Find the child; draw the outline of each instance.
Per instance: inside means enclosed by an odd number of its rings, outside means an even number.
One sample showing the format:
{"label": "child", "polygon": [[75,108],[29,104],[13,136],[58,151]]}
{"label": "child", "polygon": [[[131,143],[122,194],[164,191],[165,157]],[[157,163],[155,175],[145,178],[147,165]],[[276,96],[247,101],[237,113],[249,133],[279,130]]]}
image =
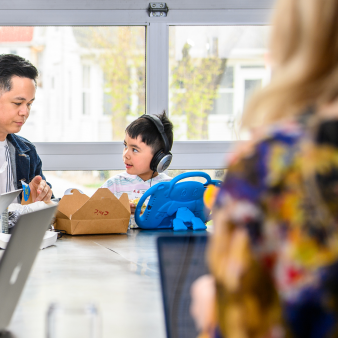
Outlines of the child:
{"label": "child", "polygon": [[[126,129],[123,154],[123,160],[127,171],[114,176],[107,180],[102,186],[102,188],[108,188],[118,199],[123,193],[127,193],[130,201],[130,205],[132,213],[130,224],[130,228],[137,228],[134,217],[135,210],[137,202],[132,200],[138,199],[152,186],[160,182],[171,181],[170,177],[161,171],[161,167],[156,165],[158,157],[163,157],[171,159],[170,151],[173,143],[173,126],[171,122],[167,117],[165,112],[154,118],[144,115],[131,123]],[[164,135],[159,132],[163,127]]]}

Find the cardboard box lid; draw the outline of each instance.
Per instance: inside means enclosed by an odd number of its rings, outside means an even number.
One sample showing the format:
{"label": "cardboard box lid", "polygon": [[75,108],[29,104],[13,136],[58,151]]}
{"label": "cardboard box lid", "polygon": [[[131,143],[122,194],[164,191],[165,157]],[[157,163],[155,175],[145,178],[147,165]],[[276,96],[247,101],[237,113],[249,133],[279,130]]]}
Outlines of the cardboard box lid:
{"label": "cardboard box lid", "polygon": [[58,205],[58,211],[56,215],[57,218],[63,218],[70,219],[72,214],[73,214],[90,199],[87,195],[80,193],[78,190],[74,189],[71,191],[73,195],[64,195],[60,201]]}
{"label": "cardboard box lid", "polygon": [[103,198],[111,198],[115,200],[115,199],[120,201],[125,208],[130,212],[130,208],[129,199],[127,193],[123,193],[119,200],[117,199],[115,195],[107,188],[99,188],[93,195],[90,199],[91,200],[100,200]]}
{"label": "cardboard box lid", "polygon": [[123,193],[121,197],[119,199],[120,203],[124,206],[129,213],[130,215],[131,213],[130,205],[129,201],[129,198],[127,193]]}
{"label": "cardboard box lid", "polygon": [[71,219],[74,220],[107,219],[125,219],[130,217],[130,214],[125,208],[116,198],[116,200],[105,198],[99,201],[93,201],[89,200],[86,204],[73,214]]}
{"label": "cardboard box lid", "polygon": [[56,216],[57,218],[77,220],[86,219],[92,219],[96,220],[103,219],[129,219],[131,214],[128,196],[125,192],[118,200],[115,196],[108,188],[99,188],[90,199],[86,194],[82,194],[78,191],[74,189],[72,191],[73,195],[66,195],[60,200],[59,205],[58,212]]}

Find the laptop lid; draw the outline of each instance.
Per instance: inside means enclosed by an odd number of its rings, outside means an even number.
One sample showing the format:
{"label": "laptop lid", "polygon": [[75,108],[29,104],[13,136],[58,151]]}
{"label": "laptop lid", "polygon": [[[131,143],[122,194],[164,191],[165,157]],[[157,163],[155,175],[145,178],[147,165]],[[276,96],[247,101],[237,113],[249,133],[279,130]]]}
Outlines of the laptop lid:
{"label": "laptop lid", "polygon": [[40,245],[53,217],[57,209],[57,206],[52,206],[47,208],[22,215],[17,222],[5,251],[0,261],[0,298],[1,302],[0,311],[0,331],[5,329],[8,325],[11,319],[27,279],[32,266],[39,250]]}
{"label": "laptop lid", "polygon": [[199,277],[208,273],[208,271],[205,259],[205,254],[207,242],[207,235],[173,235],[171,236],[162,236],[157,239],[157,244],[160,272],[162,291],[163,304],[164,308],[167,338],[186,338],[197,337],[198,333],[193,320],[190,314],[190,306],[191,302],[190,289],[193,282]]}
{"label": "laptop lid", "polygon": [[19,190],[16,190],[6,193],[0,195],[0,214],[2,214],[2,213],[14,200],[22,191],[22,189],[17,189]]}

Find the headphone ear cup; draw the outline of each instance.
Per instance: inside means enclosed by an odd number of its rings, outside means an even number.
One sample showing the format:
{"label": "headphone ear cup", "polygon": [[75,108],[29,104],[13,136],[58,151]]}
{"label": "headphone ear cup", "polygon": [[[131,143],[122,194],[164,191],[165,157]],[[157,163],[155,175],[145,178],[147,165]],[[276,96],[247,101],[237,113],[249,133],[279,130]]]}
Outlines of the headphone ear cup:
{"label": "headphone ear cup", "polygon": [[165,171],[169,166],[172,160],[172,155],[170,152],[167,154],[164,153],[163,148],[156,153],[154,155],[150,165],[150,169],[153,171],[158,171],[156,172],[161,173]]}
{"label": "headphone ear cup", "polygon": [[162,173],[163,172],[170,166],[172,159],[172,154],[170,153],[166,153],[161,159],[157,166],[157,169],[158,173]]}
{"label": "headphone ear cup", "polygon": [[150,164],[150,169],[153,171],[157,171],[157,167],[162,157],[164,156],[163,149],[161,149],[155,153]]}

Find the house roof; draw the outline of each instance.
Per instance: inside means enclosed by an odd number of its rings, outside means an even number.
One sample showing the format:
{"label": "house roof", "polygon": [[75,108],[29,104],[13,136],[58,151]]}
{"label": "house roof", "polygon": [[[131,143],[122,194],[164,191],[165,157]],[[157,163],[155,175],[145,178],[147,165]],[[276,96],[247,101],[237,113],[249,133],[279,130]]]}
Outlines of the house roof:
{"label": "house roof", "polygon": [[33,37],[34,27],[21,27],[15,26],[17,27],[9,26],[3,26],[1,27],[0,28],[0,42],[28,42],[32,41]]}

